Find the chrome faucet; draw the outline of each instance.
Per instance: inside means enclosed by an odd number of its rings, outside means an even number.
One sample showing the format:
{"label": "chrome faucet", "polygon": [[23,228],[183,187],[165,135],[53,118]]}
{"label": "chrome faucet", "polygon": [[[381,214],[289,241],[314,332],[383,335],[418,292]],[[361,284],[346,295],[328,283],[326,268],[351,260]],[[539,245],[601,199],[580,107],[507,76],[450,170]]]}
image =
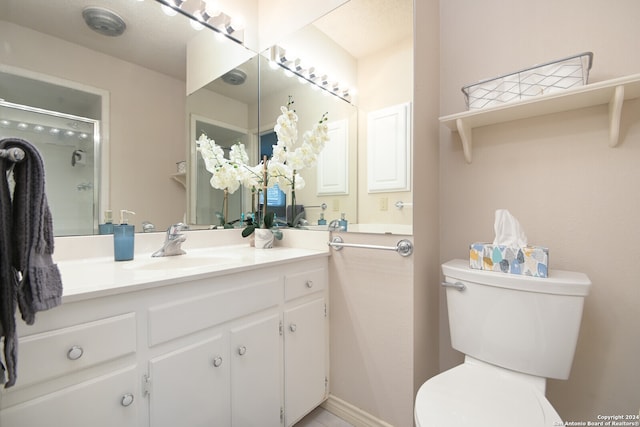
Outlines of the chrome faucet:
{"label": "chrome faucet", "polygon": [[183,223],[177,223],[172,225],[168,229],[163,247],[152,254],[152,257],[160,257],[182,255],[186,253],[180,246],[186,239],[186,235],[180,232],[188,229],[188,226]]}
{"label": "chrome faucet", "polygon": [[337,219],[330,221],[328,228],[329,231],[344,231],[344,227],[340,225],[340,221]]}
{"label": "chrome faucet", "polygon": [[155,225],[149,221],[143,221],[142,224],[142,228],[144,233],[153,232],[155,231]]}

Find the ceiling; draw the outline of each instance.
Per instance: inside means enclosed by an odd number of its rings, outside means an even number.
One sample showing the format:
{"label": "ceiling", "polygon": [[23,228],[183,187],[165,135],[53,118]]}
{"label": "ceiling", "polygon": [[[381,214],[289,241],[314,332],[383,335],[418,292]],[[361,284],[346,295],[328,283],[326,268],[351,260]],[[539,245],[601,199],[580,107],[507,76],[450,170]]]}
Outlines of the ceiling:
{"label": "ceiling", "polygon": [[[121,37],[109,37],[98,34],[88,28],[82,18],[82,9],[102,3],[95,0],[0,0],[0,19],[9,21],[117,57],[180,79],[185,79],[185,65],[186,60],[185,41],[198,34],[183,17],[167,17],[155,1],[147,0],[142,2],[129,0],[109,1],[107,7],[122,17],[127,24],[126,32]],[[326,33],[355,57],[360,58],[412,35],[413,0],[351,0],[315,23],[317,28]],[[366,28],[353,28],[356,22],[367,22]],[[158,28],[166,29],[162,32],[152,31]]]}
{"label": "ceiling", "polygon": [[[362,58],[376,51],[413,36],[413,0],[351,0],[342,6],[314,23],[315,26],[326,34],[356,58]],[[354,27],[354,23],[364,22],[368,23],[359,27]]]}

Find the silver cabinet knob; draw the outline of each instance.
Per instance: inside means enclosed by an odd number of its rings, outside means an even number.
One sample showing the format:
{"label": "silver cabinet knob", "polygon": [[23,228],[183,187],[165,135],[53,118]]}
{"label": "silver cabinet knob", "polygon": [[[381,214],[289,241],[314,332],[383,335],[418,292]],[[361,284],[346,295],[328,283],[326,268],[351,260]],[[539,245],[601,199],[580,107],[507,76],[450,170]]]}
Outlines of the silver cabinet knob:
{"label": "silver cabinet knob", "polygon": [[292,323],[293,324],[290,324],[289,328],[291,332],[295,332],[297,328],[296,324]]}
{"label": "silver cabinet knob", "polygon": [[306,285],[308,288],[312,288],[314,284],[312,280],[308,280],[306,281]]}
{"label": "silver cabinet knob", "polygon": [[239,346],[238,349],[238,354],[242,356],[243,355],[245,354],[247,350],[245,346]]}
{"label": "silver cabinet knob", "polygon": [[213,360],[213,366],[216,367],[220,367],[222,364],[223,360],[221,356],[216,356]]}
{"label": "silver cabinet knob", "polygon": [[84,352],[83,348],[79,346],[73,346],[68,350],[67,354],[67,358],[70,360],[77,360],[81,358]]}
{"label": "silver cabinet knob", "polygon": [[131,405],[134,401],[134,397],[133,394],[129,393],[128,394],[124,394],[121,399],[121,405],[125,407],[127,407]]}

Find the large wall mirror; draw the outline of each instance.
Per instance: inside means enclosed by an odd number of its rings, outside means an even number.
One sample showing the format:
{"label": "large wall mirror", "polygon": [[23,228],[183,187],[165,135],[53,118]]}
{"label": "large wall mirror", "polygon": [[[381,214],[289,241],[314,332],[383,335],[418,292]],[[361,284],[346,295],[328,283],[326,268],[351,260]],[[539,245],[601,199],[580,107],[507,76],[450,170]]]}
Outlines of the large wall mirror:
{"label": "large wall mirror", "polygon": [[[412,204],[412,189],[401,191],[368,193],[367,188],[367,118],[370,113],[397,105],[411,104],[413,91],[413,8],[411,0],[396,0],[392,8],[387,1],[352,0],[310,24],[278,38],[271,47],[233,72],[240,71],[242,83],[238,85],[231,84],[223,76],[194,95],[199,98],[222,96],[234,101],[226,104],[242,112],[249,111],[249,119],[237,114],[243,124],[228,119],[226,129],[244,127],[253,160],[259,159],[261,137],[272,131],[281,107],[292,97],[298,118],[299,136],[326,112],[328,116],[332,141],[324,151],[319,166],[302,172],[306,184],[304,189],[296,192],[296,202],[304,205],[309,225],[316,225],[322,214],[328,221],[338,218],[344,213],[351,223],[365,223],[363,230],[410,233],[413,219]],[[214,204],[207,207],[208,211],[220,211],[222,204],[222,190],[209,190],[218,197],[192,198],[191,212],[201,211],[200,201],[214,200]],[[249,204],[246,193],[236,197],[237,211],[229,214],[231,220],[237,219]],[[285,66],[272,66],[283,52],[287,58]],[[259,94],[247,89],[259,82]],[[192,166],[198,160],[192,144]],[[351,90],[345,102],[343,89]],[[393,156],[395,147],[389,146],[389,157]],[[197,102],[211,107],[215,102]],[[189,175],[195,180],[200,172]],[[315,74],[315,79],[309,78],[310,71]],[[407,150],[411,150],[410,134]],[[336,84],[341,85],[339,91],[334,89]],[[219,117],[219,112],[208,116]],[[191,185],[192,190],[201,186]]]}
{"label": "large wall mirror", "polygon": [[[211,218],[197,219],[197,167],[193,146],[199,125],[208,132],[232,132],[230,139],[244,138],[258,161],[260,136],[268,132],[289,95],[294,96],[302,132],[326,110],[340,133],[347,129],[348,150],[331,152],[323,165],[342,162],[346,155],[347,189],[318,191],[318,170],[304,172],[306,186],[297,198],[308,207],[309,220],[315,222],[322,210],[318,207],[326,203],[325,217],[332,219],[344,211],[352,223],[412,224],[412,210],[394,208],[395,201],[411,202],[411,192],[371,194],[366,191],[366,113],[412,100],[412,5],[410,0],[380,1],[350,0],[307,27],[305,22],[311,22],[344,1],[333,0],[306,14],[315,17],[278,21],[279,2],[260,10],[270,10],[258,28],[258,17],[250,14],[244,34],[245,46],[215,35],[211,28],[196,29],[184,15],[168,16],[157,1],[109,0],[65,0],[64,6],[47,0],[0,0],[0,35],[4,43],[0,55],[1,74],[31,78],[80,94],[94,103],[84,112],[64,108],[75,102],[55,93],[45,108],[96,121],[96,164],[94,178],[77,173],[82,168],[89,170],[88,157],[84,157],[72,167],[74,151],[89,152],[90,142],[60,148],[75,181],[56,188],[69,199],[93,199],[92,217],[86,230],[74,230],[54,213],[57,235],[95,233],[104,210],[128,209],[137,212],[132,221],[140,232],[142,221],[151,221],[159,231],[178,221],[207,224]],[[310,90],[291,79],[281,81],[267,65],[274,44],[314,55],[305,59],[329,73],[339,56],[350,56],[355,66],[357,93],[349,104],[331,95],[314,102]],[[125,32],[118,37],[99,34],[88,27],[81,13],[89,6],[100,6],[115,12],[126,24]],[[330,53],[303,47],[309,28],[320,32],[341,48]],[[14,84],[4,82],[0,74],[0,99],[14,100],[4,89]],[[257,0],[230,3],[256,11]],[[243,85],[225,83],[240,76],[234,70],[247,74]],[[175,165],[187,160],[187,172],[183,178]],[[42,87],[34,95],[42,100],[47,97]],[[216,197],[202,197],[203,201],[215,206]],[[238,195],[237,207],[242,210],[245,195]],[[218,209],[203,202],[202,212]],[[289,8],[297,17],[308,11]],[[353,28],[368,22],[372,29]],[[18,103],[28,105],[29,101],[21,98]],[[361,38],[369,42],[364,49]]]}

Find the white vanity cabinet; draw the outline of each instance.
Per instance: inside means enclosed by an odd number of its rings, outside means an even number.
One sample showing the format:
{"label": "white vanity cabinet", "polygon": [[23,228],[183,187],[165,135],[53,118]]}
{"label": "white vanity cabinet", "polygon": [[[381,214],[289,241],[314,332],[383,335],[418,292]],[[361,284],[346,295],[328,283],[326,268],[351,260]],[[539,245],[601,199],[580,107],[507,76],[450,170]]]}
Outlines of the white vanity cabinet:
{"label": "white vanity cabinet", "polygon": [[291,426],[328,397],[328,337],[327,286],[326,269],[317,268],[285,276],[284,345],[285,379],[285,425]]}
{"label": "white vanity cabinet", "polygon": [[34,333],[29,333],[27,327],[19,342],[18,383],[0,396],[0,426],[5,427],[15,427],[57,425],[64,426],[138,426],[139,384],[135,361],[136,341],[136,320],[134,312],[89,321],[75,306],[68,310],[62,307],[37,317],[45,327],[48,323],[52,328],[44,329],[36,327]]}
{"label": "white vanity cabinet", "polygon": [[150,425],[159,427],[180,425],[197,426],[213,425],[213,419],[220,425],[230,425],[230,368],[228,358],[228,343],[221,334],[182,348],[151,360],[149,364],[149,374],[142,380],[146,385],[145,393],[149,399],[150,409]]}
{"label": "white vanity cabinet", "polygon": [[186,276],[184,281],[157,286],[152,285],[133,291],[82,299],[43,313],[37,320],[41,330],[20,336],[18,385],[0,392],[0,427],[63,426],[173,427],[177,426],[264,427],[290,426],[326,399],[328,374],[327,257],[320,256],[249,269],[237,269],[225,274]]}
{"label": "white vanity cabinet", "polygon": [[200,281],[184,285],[186,295],[150,306],[148,310],[149,343],[152,354],[160,353],[149,360],[149,371],[145,379],[146,391],[150,404],[150,424],[154,427],[172,427],[177,425],[200,426],[280,426],[282,402],[281,394],[282,368],[280,325],[280,308],[283,290],[283,278],[276,270],[265,270]]}
{"label": "white vanity cabinet", "polygon": [[280,426],[283,412],[282,401],[282,347],[280,333],[280,313],[261,317],[250,323],[236,327],[231,332],[231,412],[231,426],[236,427],[254,426],[275,427]]}

